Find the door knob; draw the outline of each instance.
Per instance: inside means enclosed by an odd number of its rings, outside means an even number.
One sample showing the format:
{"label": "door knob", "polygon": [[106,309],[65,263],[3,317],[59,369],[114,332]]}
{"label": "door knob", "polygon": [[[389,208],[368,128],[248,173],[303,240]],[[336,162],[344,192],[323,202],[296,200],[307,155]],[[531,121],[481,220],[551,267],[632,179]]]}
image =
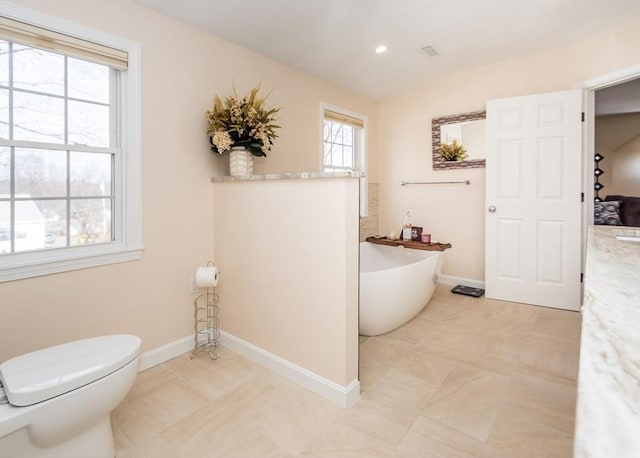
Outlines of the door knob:
{"label": "door knob", "polygon": [[492,213],[496,212],[496,207],[494,206],[489,206],[488,209],[489,212]]}

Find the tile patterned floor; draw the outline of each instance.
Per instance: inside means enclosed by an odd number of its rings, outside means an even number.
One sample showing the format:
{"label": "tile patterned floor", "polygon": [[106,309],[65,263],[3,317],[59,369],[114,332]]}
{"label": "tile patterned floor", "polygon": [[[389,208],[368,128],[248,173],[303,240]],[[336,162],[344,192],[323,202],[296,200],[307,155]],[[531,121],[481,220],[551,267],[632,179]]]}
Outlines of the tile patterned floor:
{"label": "tile patterned floor", "polygon": [[187,354],[141,373],[126,400],[111,414],[118,458],[267,457],[425,457],[433,458],[500,457],[547,458],[572,456],[572,448],[580,326],[578,313],[451,294],[448,287],[439,286],[431,302],[416,319],[387,335],[360,339],[361,399],[348,411],[225,349],[214,363],[203,354],[190,361]]}

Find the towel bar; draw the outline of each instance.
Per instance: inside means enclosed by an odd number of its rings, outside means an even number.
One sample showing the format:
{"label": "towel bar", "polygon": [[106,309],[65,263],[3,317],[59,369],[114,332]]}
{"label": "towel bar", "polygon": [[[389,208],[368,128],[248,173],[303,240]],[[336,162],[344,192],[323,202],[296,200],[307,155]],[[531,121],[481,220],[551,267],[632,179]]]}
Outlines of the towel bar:
{"label": "towel bar", "polygon": [[470,185],[470,180],[465,180],[463,181],[444,181],[434,182],[436,181],[430,182],[418,182],[402,181],[400,182],[401,186],[409,185],[414,184],[430,184],[428,185],[435,184],[461,184]]}

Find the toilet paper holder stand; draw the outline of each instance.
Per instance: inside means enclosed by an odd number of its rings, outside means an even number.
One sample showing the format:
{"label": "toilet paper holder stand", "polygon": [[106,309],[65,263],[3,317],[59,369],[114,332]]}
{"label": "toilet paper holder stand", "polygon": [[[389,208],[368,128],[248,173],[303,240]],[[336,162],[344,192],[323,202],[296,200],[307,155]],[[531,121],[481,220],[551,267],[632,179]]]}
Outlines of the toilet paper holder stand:
{"label": "toilet paper holder stand", "polygon": [[[194,310],[194,348],[189,359],[193,359],[199,351],[203,351],[207,352],[212,360],[218,359],[219,338],[220,336],[218,315],[219,311],[218,303],[219,297],[215,294],[214,287],[207,287],[205,294],[197,297],[193,302]],[[212,267],[215,265],[212,261],[208,261],[207,266]]]}

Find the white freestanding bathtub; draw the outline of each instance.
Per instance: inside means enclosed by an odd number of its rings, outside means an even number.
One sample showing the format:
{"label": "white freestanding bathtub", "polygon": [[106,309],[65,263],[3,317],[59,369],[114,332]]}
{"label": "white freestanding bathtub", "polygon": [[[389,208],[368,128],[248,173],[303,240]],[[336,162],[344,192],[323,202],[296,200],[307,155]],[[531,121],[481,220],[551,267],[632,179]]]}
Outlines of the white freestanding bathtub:
{"label": "white freestanding bathtub", "polygon": [[366,336],[380,335],[391,331],[408,322],[421,312],[432,297],[441,269],[444,251],[428,251],[381,245],[362,241],[360,245],[360,290],[359,333]]}

